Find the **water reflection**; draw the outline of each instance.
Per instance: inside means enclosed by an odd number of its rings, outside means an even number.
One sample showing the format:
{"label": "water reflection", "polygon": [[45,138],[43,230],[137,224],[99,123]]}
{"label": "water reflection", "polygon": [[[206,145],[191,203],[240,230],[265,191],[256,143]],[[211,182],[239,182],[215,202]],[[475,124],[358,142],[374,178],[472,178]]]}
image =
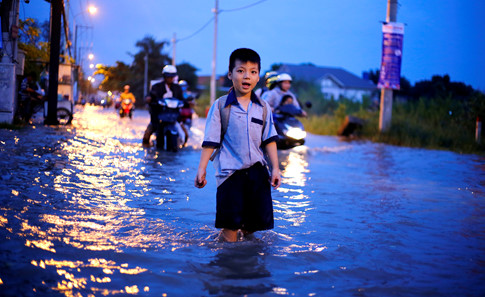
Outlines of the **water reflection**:
{"label": "water reflection", "polygon": [[200,272],[205,274],[209,277],[204,278],[204,288],[210,295],[225,296],[232,295],[237,296],[270,293],[275,287],[271,280],[271,274],[266,267],[265,260],[267,249],[265,242],[258,242],[257,239],[236,244],[225,244],[217,250],[215,255],[209,263],[201,267]]}
{"label": "water reflection", "polygon": [[305,222],[307,216],[307,212],[311,207],[309,196],[305,194],[303,189],[307,181],[307,174],[309,173],[307,161],[305,159],[306,151],[306,147],[298,147],[294,149],[279,152],[280,171],[283,179],[282,184],[278,190],[280,195],[273,195],[274,210],[276,214],[277,219],[285,221],[285,225],[288,223],[294,226],[299,226]]}
{"label": "water reflection", "polygon": [[13,296],[31,295],[46,296],[117,296],[136,295],[140,296],[263,295],[316,296],[327,293],[332,296],[363,295],[461,296],[465,293],[475,296],[484,291],[483,266],[479,260],[483,252],[484,208],[484,160],[476,157],[443,152],[399,148],[369,143],[341,143],[337,138],[309,136],[307,146],[278,153],[284,184],[274,193],[275,229],[257,233],[255,239],[230,245],[217,242],[213,225],[215,213],[215,181],[211,165],[208,169],[210,183],[203,192],[193,187],[194,172],[198,163],[203,125],[193,124],[194,142],[177,154],[141,147],[141,139],[148,120],[148,113],[137,109],[133,120],[119,118],[114,111],[89,107],[76,114],[73,127],[68,129],[38,126],[34,131],[0,131],[0,295]]}

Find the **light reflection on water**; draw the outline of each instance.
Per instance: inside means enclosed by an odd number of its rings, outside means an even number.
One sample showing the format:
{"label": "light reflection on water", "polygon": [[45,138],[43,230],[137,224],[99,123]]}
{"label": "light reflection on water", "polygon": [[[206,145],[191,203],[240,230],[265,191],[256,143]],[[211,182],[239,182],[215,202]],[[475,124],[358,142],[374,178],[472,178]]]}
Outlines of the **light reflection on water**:
{"label": "light reflection on water", "polygon": [[203,133],[203,121],[195,121],[189,146],[176,154],[143,148],[140,141],[148,120],[148,113],[137,109],[133,120],[121,119],[111,110],[88,107],[76,113],[73,127],[55,129],[41,126],[29,131],[0,131],[0,294],[7,296],[17,296],[26,292],[34,292],[40,296],[105,296],[110,295],[171,296],[202,296],[279,295],[312,296],[326,295],[405,296],[479,296],[485,290],[484,177],[484,158],[444,152],[402,148],[363,142],[345,143],[333,137],[309,136],[307,146],[278,152],[284,185],[274,192],[275,230],[257,233],[254,238],[234,244],[219,243],[217,230],[213,228],[215,209],[215,183],[212,166],[208,168],[209,185],[202,190],[194,189],[193,184]]}

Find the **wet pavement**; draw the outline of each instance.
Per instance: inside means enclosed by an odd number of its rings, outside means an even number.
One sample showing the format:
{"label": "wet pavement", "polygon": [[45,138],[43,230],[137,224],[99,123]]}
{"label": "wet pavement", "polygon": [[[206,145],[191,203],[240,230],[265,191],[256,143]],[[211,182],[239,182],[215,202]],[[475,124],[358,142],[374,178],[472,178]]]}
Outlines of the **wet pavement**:
{"label": "wet pavement", "polygon": [[0,296],[347,296],[485,296],[485,158],[474,155],[462,155],[450,152],[398,147],[362,141],[346,142],[334,137],[309,135],[306,146],[278,152],[284,183],[274,192],[275,228],[234,244],[218,242],[218,230],[214,228],[216,187],[212,164],[208,169],[208,187],[195,189],[193,182],[200,154],[204,119],[195,119],[189,145],[177,153],[141,147],[141,139],[149,119],[147,111],[136,109],[133,120],[121,118],[111,109],[88,106],[84,108],[77,107],[72,127],[45,127],[37,117],[35,124],[19,131],[0,130]]}

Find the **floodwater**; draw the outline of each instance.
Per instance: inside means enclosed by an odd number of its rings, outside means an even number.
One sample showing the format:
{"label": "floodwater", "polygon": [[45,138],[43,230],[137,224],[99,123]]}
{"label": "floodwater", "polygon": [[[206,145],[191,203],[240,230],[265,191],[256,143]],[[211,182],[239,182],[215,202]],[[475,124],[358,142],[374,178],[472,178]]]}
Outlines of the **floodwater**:
{"label": "floodwater", "polygon": [[119,118],[113,110],[87,106],[78,109],[71,127],[46,127],[40,124],[18,131],[0,130],[0,296],[417,296],[485,296],[485,158],[474,155],[462,155],[450,152],[407,148],[358,141],[346,142],[334,137],[309,135],[306,146],[278,153],[284,182],[274,193],[275,228],[236,243],[223,243],[218,240],[218,230],[214,228],[216,187],[212,163],[208,169],[209,185],[202,189],[194,188],[193,183],[200,154],[204,120],[195,120],[189,146],[175,154],[141,146],[141,139],[149,118],[146,111],[136,109],[133,120]]}

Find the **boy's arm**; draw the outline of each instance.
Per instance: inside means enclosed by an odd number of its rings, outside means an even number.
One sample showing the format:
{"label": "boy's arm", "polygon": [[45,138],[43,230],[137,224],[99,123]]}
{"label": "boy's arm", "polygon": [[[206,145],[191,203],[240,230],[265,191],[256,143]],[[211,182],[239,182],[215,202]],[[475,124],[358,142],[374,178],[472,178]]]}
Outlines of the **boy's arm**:
{"label": "boy's arm", "polygon": [[270,160],[272,167],[271,181],[271,185],[276,189],[281,185],[281,179],[280,175],[278,158],[277,151],[277,146],[275,141],[268,143],[265,148]]}
{"label": "boy's arm", "polygon": [[211,156],[215,148],[205,147],[202,150],[198,169],[197,170],[197,174],[195,180],[195,186],[198,188],[202,188],[207,184],[206,175],[206,169]]}

